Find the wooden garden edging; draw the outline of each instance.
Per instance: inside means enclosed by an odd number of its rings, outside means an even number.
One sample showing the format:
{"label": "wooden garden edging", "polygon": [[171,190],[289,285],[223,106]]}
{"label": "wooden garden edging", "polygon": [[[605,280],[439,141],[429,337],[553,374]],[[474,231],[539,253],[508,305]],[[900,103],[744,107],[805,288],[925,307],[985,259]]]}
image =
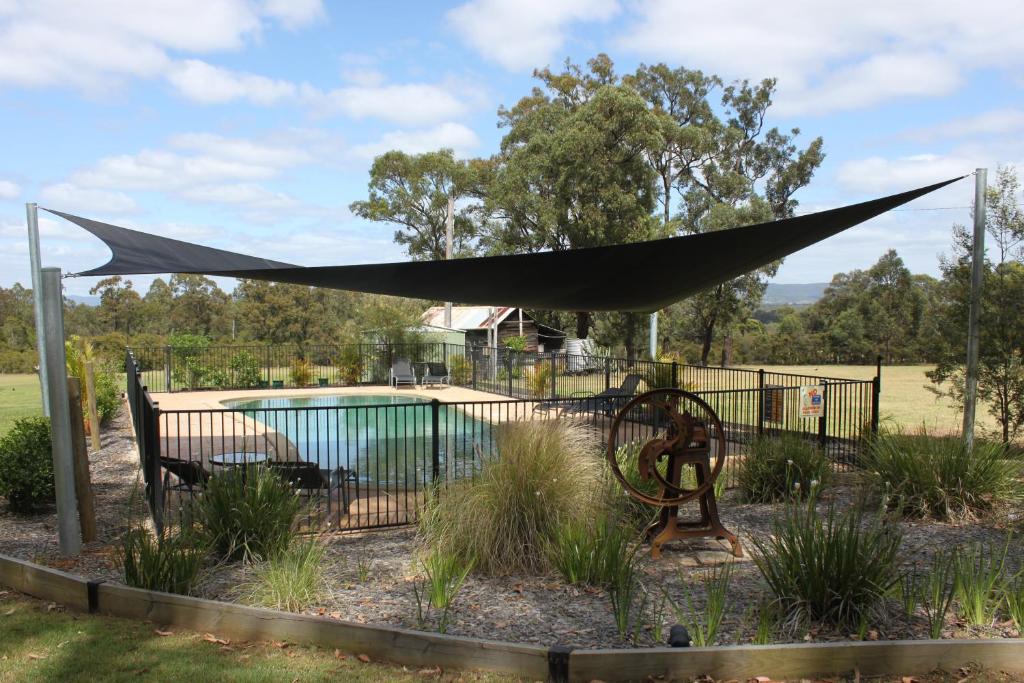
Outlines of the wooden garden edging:
{"label": "wooden garden edging", "polygon": [[608,681],[639,680],[658,675],[687,679],[708,675],[716,679],[748,679],[757,675],[794,679],[858,671],[863,675],[916,675],[939,669],[950,671],[972,663],[1007,672],[1024,672],[1024,639],[854,642],[696,648],[648,648],[605,650],[573,649],[558,645],[550,648],[422,632],[386,626],[368,626],[328,618],[269,610],[132,588],[119,584],[94,581],[0,554],[0,584],[35,597],[58,602],[78,610],[151,621],[246,640],[283,640],[345,650],[400,664],[497,671],[514,674],[534,680],[577,681]]}

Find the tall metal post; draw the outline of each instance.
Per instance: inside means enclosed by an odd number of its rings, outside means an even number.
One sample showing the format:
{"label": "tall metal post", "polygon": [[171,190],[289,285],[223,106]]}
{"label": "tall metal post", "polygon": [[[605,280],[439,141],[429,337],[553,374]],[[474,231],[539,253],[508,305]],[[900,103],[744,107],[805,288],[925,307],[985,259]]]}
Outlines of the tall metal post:
{"label": "tall metal post", "polygon": [[43,325],[46,331],[46,349],[40,365],[47,370],[49,409],[51,424],[52,454],[58,519],[59,547],[64,556],[77,556],[81,549],[81,533],[77,511],[74,472],[74,455],[67,380],[63,317],[63,301],[61,287],[61,272],[59,268],[41,268],[41,286],[43,309]]}
{"label": "tall metal post", "polygon": [[43,305],[41,289],[41,265],[40,246],[38,226],[38,212],[36,203],[26,203],[26,209],[30,263],[36,333],[37,350],[39,361],[39,373],[43,410],[44,415],[49,416],[48,381],[46,363],[44,362],[46,329],[43,323]]}
{"label": "tall metal post", "polygon": [[[454,234],[454,213],[455,207],[454,196],[450,194],[448,198],[448,209],[446,219],[446,231],[445,254],[446,261],[452,258]],[[452,302],[449,301],[445,303],[445,312],[444,323],[445,327],[450,329],[452,326]]]}
{"label": "tall metal post", "polygon": [[973,244],[970,303],[969,310],[963,428],[963,433],[968,449],[973,448],[976,409],[980,332],[981,294],[984,272],[984,242],[986,209],[987,168],[977,168],[976,173]]}
{"label": "tall metal post", "polygon": [[657,360],[658,356],[657,342],[658,336],[658,312],[655,311],[650,314],[649,337],[649,350],[651,360]]}

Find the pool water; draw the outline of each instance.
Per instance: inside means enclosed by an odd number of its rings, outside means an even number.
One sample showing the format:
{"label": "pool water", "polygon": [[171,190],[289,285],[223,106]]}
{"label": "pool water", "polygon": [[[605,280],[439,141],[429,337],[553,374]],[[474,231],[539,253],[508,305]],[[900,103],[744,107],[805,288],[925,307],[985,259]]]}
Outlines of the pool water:
{"label": "pool water", "polygon": [[[434,470],[432,453],[434,438],[431,400],[420,397],[352,394],[270,398],[224,402],[225,407],[240,411],[268,428],[283,435],[297,448],[299,459],[317,463],[321,468],[332,470],[340,466],[357,475],[359,481],[389,488],[419,488],[432,481]],[[479,464],[475,448],[489,451],[492,431],[488,422],[475,419],[457,407],[441,404],[438,411],[437,439],[438,447],[438,476],[445,481],[470,475]]]}

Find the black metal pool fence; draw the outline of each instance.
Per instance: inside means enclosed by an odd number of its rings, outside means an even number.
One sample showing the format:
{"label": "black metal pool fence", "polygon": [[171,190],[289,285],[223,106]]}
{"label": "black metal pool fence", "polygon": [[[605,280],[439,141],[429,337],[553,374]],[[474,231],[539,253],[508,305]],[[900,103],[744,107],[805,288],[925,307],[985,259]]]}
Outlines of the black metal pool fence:
{"label": "black metal pool fence", "polygon": [[[607,444],[612,418],[624,399],[592,398],[596,394],[641,380],[640,388],[676,387],[690,390],[711,405],[723,423],[730,456],[743,455],[756,435],[790,433],[815,441],[841,470],[854,464],[866,437],[877,429],[880,379],[858,380],[603,357],[520,353],[499,349],[438,344],[352,346],[155,348],[129,349],[126,358],[128,395],[150,507],[157,525],[188,522],[188,511],[210,476],[239,465],[261,463],[277,471],[311,501],[309,522],[335,529],[365,529],[413,523],[428,490],[471,475],[494,453],[494,436],[500,424],[531,419],[570,419],[583,425],[599,447]],[[481,401],[448,401],[443,388],[431,389],[432,400],[412,396],[362,405],[346,405],[330,395],[297,406],[272,394],[219,409],[161,410],[150,390],[235,389],[265,387],[387,385],[392,360],[404,357],[415,363],[445,363],[453,386],[463,386],[508,397]],[[809,419],[800,415],[801,386],[822,386],[824,414]],[[652,428],[641,420],[630,422],[628,435],[616,435],[617,442],[650,438]],[[732,457],[723,475],[728,486],[735,485],[737,470]]]}

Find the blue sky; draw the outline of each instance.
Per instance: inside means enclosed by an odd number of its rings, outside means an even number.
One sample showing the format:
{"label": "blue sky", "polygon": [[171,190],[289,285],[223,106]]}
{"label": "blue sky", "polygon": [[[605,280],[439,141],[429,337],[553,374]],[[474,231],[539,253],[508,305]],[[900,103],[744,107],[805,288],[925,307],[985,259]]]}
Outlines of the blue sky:
{"label": "blue sky", "polygon": [[[730,79],[778,76],[779,90],[769,124],[823,136],[828,157],[810,186],[797,195],[804,213],[928,184],[984,166],[1017,165],[1024,159],[1024,14],[1012,0],[985,3],[865,0],[857,3],[799,1],[698,3],[675,0],[470,0],[466,2],[322,3],[318,0],[180,0],[176,2],[0,0],[0,286],[29,280],[23,206],[27,201],[148,231],[306,265],[376,262],[403,258],[386,225],[366,223],[348,213],[348,203],[366,196],[367,170],[374,155],[395,147],[412,153],[450,146],[463,156],[489,155],[497,150],[496,110],[529,92],[532,68],[609,53],[623,72],[653,61],[701,69]],[[970,221],[966,208],[973,196],[972,182],[965,181],[787,259],[776,282],[826,281],[837,271],[868,267],[888,248],[896,248],[914,271],[935,274],[953,223]],[[106,247],[76,228],[42,213],[43,264],[79,271],[107,261]],[[95,280],[69,279],[68,292],[84,295]],[[144,292],[150,278],[138,277],[135,285]]]}

